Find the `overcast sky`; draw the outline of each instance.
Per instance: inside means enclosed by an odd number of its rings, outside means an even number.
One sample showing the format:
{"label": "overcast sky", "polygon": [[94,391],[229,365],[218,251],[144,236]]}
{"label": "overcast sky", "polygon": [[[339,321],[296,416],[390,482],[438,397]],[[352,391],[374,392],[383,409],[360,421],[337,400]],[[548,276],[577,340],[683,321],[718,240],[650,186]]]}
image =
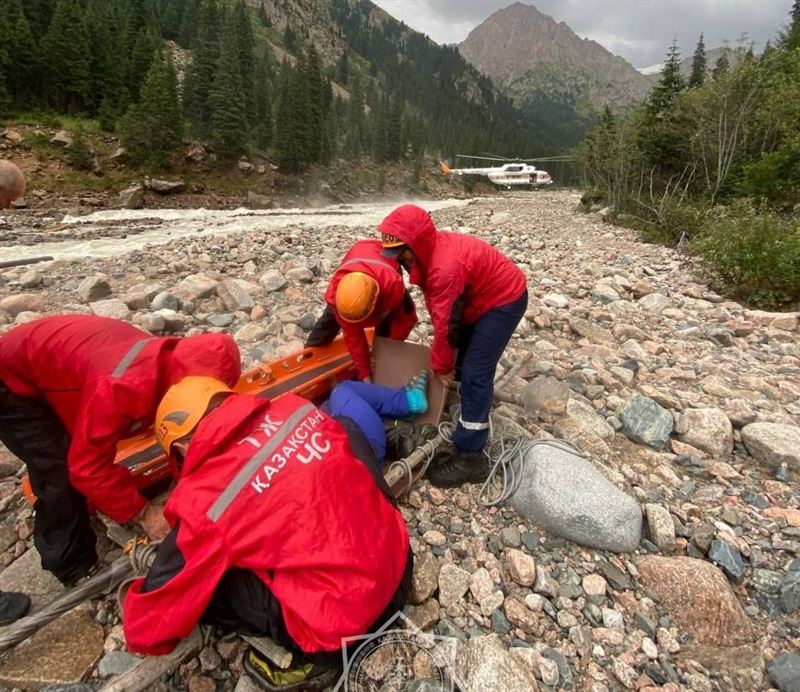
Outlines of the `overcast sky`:
{"label": "overcast sky", "polygon": [[[704,32],[706,48],[721,46],[725,39],[734,44],[744,31],[759,49],[788,21],[792,0],[522,0],[559,21],[565,21],[579,36],[595,40],[612,52],[625,58],[637,68],[646,67],[661,62],[673,37],[677,37],[682,56],[693,53],[700,32]],[[427,34],[437,43],[461,43],[473,28],[498,9],[512,4],[513,0],[372,0],[379,6],[414,29]]]}

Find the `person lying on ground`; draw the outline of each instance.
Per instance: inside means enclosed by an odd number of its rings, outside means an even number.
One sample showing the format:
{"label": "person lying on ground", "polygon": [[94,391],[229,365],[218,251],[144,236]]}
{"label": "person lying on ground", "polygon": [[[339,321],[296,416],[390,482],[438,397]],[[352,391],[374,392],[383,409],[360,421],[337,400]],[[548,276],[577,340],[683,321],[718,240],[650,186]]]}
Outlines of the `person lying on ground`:
{"label": "person lying on ground", "polygon": [[371,381],[372,372],[369,345],[364,330],[375,326],[377,335],[404,342],[418,321],[413,301],[404,284],[400,267],[396,260],[383,257],[381,243],[376,240],[362,240],[355,243],[345,256],[330,281],[325,296],[326,307],[306,341],[306,346],[316,346],[328,344],[335,338],[341,328],[344,338],[360,379]]}
{"label": "person lying on ground", "polygon": [[483,452],[487,441],[495,371],[501,356],[527,307],[528,298],[525,275],[515,263],[487,243],[471,235],[437,230],[428,212],[415,205],[403,205],[389,214],[379,226],[386,256],[396,258],[409,271],[411,282],[422,289],[432,322],[434,333],[431,357],[432,369],[446,386],[455,379],[460,382],[461,413],[455,429],[449,460],[434,466],[429,473],[430,482],[439,487],[454,487],[466,482],[482,482],[489,474],[489,463]]}
{"label": "person lying on ground", "polygon": [[[189,377],[171,387],[158,407],[155,433],[179,479],[164,509],[171,528],[146,576],[123,586],[120,595],[127,646],[132,653],[167,654],[200,623],[216,625],[230,632],[269,637],[292,652],[303,689],[320,677],[327,679],[341,661],[342,638],[373,632],[405,605],[413,567],[407,527],[380,472],[386,447],[380,415],[405,417],[426,410],[426,378],[417,376],[406,388],[392,389],[359,382],[341,383],[321,408],[292,393],[270,400],[232,393],[224,383],[208,378]],[[252,648],[245,656],[245,664],[270,688],[281,688],[269,664]]]}
{"label": "person lying on ground", "polygon": [[129,470],[114,463],[118,441],[152,425],[157,405],[169,387],[189,375],[214,375],[232,387],[241,375],[239,350],[230,335],[208,334],[185,338],[154,337],[125,322],[96,316],[70,315],[42,318],[14,328],[0,337],[0,441],[26,464],[35,498],[34,543],[41,556],[43,566],[65,584],[72,584],[90,571],[97,559],[95,534],[89,523],[89,506],[118,522],[137,521],[151,538],[163,538],[169,529],[160,508],[141,495]]}
{"label": "person lying on ground", "polygon": [[4,159],[0,159],[0,210],[6,209],[10,207],[12,202],[23,196],[25,189],[25,180],[23,175],[19,168],[11,161]]}

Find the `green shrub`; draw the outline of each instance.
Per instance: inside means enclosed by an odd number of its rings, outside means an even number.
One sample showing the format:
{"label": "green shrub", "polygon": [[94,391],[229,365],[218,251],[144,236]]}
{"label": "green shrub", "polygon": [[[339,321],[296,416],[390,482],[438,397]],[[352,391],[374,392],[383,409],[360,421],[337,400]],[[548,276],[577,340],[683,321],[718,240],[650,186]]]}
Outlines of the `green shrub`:
{"label": "green shrub", "polygon": [[770,211],[757,212],[748,201],[742,201],[725,210],[720,210],[701,235],[694,240],[692,248],[703,260],[710,277],[722,291],[734,295],[755,306],[772,308],[790,305],[800,300],[800,219],[784,217]]}
{"label": "green shrub", "polygon": [[709,215],[709,208],[707,204],[701,201],[690,201],[665,200],[659,209],[657,218],[650,224],[641,224],[641,237],[646,241],[676,247],[679,243],[689,241],[700,233]]}
{"label": "green shrub", "polygon": [[67,151],[67,158],[70,165],[77,170],[90,170],[92,162],[92,153],[86,135],[85,127],[81,125],[72,130],[72,142]]}

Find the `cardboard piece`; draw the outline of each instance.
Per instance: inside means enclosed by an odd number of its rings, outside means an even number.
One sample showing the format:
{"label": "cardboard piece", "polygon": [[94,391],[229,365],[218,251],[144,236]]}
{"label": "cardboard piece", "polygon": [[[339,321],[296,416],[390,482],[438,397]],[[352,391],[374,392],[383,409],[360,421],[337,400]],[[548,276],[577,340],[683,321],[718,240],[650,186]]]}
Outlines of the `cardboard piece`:
{"label": "cardboard piece", "polygon": [[414,418],[416,423],[429,423],[437,425],[441,420],[445,405],[447,392],[439,380],[433,374],[430,368],[430,348],[421,345],[393,340],[382,337],[375,337],[373,344],[373,355],[375,362],[373,373],[373,381],[377,384],[392,387],[402,386],[422,369],[428,371],[428,385],[427,394],[429,405],[427,414]]}

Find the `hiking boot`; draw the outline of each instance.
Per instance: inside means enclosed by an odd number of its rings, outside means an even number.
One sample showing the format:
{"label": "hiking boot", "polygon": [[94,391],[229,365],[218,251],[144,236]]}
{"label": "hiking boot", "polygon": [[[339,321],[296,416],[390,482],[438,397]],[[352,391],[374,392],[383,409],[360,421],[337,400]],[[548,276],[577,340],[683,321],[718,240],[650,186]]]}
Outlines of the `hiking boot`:
{"label": "hiking boot", "polygon": [[457,487],[465,483],[480,483],[486,480],[490,471],[489,462],[483,452],[465,452],[455,449],[448,460],[444,460],[431,468],[428,474],[428,478],[432,485],[442,488],[448,488]]}
{"label": "hiking boot", "polygon": [[30,599],[26,594],[18,592],[0,592],[0,626],[4,626],[12,623],[25,615],[29,610],[31,603]]}
{"label": "hiking boot", "polygon": [[427,371],[421,370],[418,374],[413,377],[406,383],[405,387],[409,412],[412,416],[426,413],[428,408],[428,403],[426,395],[427,387]]}
{"label": "hiking boot", "polygon": [[420,425],[401,420],[392,420],[385,423],[387,446],[386,457],[393,460],[405,458],[426,442],[434,438],[438,432],[436,426],[429,424]]}
{"label": "hiking boot", "polygon": [[286,669],[279,668],[266,659],[258,650],[251,646],[246,652],[243,659],[243,666],[245,670],[261,688],[273,692],[290,692],[294,690],[316,690],[331,686],[337,681],[341,674],[337,668],[327,668],[309,663]]}

